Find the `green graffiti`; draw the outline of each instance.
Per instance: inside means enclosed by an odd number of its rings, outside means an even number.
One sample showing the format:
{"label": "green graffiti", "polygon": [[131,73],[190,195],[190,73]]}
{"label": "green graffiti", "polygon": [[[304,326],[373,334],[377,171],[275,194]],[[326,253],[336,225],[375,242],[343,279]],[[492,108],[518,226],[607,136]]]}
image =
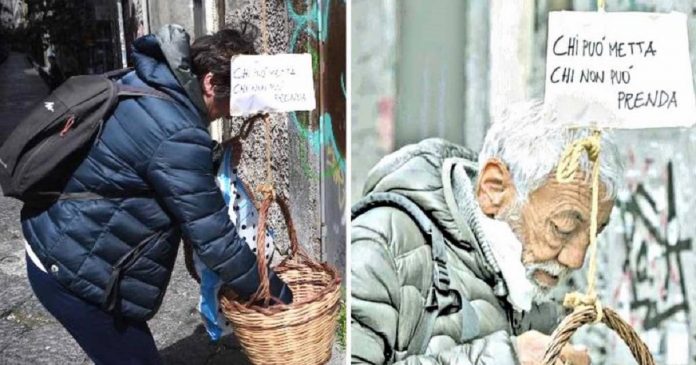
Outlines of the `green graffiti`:
{"label": "green graffiti", "polygon": [[319,73],[319,59],[320,59],[318,50],[314,47],[308,42],[307,48],[308,52],[311,56],[312,60],[312,66],[313,74],[315,75]]}
{"label": "green graffiti", "polygon": [[[295,25],[290,38],[289,53],[295,53],[297,47],[300,42],[300,35],[307,35],[309,39],[313,39],[319,42],[325,42],[328,38],[328,25],[331,0],[318,1],[306,0],[307,10],[303,13],[298,13],[290,0],[286,0],[286,6],[289,17]],[[337,167],[341,172],[345,172],[345,160],[338,148],[334,134],[331,115],[326,113],[320,116],[317,130],[311,130],[309,123],[303,121],[296,111],[288,114],[290,120],[296,127],[301,137],[307,140],[312,153],[320,155],[322,148],[330,148],[335,160],[335,164],[321,173],[325,176],[328,175],[333,176]],[[320,63],[319,50],[311,45],[311,42],[307,41],[307,48],[312,57],[312,67],[315,75],[319,73]],[[306,160],[308,151],[304,150],[305,156],[300,156]],[[302,117],[310,118],[306,113]],[[316,176],[313,172],[307,176]],[[345,89],[342,82],[345,97]]]}

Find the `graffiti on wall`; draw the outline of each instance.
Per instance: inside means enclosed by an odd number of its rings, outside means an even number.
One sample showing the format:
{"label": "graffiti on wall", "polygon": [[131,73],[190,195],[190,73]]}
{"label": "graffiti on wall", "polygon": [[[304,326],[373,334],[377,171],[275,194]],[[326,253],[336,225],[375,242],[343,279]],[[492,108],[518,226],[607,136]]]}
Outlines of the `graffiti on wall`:
{"label": "graffiti on wall", "polygon": [[[345,170],[346,133],[345,119],[345,29],[342,34],[331,34],[331,32],[341,32],[341,27],[332,27],[330,20],[332,15],[345,17],[345,2],[337,4],[341,0],[314,0],[298,1],[286,0],[288,16],[294,26],[290,35],[288,53],[295,53],[299,51],[306,51],[312,55],[315,78],[320,84],[318,90],[324,97],[321,103],[317,125],[313,125],[307,113],[298,112],[290,113],[290,121],[297,129],[302,137],[308,141],[310,151],[303,151],[320,155],[322,148],[327,148],[327,155],[331,156],[325,169],[319,173],[333,178],[338,182],[344,180]],[[320,177],[307,165],[303,170],[311,178]],[[332,48],[327,50],[321,54],[321,48]],[[343,44],[343,51],[338,47]],[[331,59],[321,59],[327,56]]]}
{"label": "graffiti on wall", "polygon": [[[637,184],[634,192],[627,201],[620,201],[618,205],[623,229],[623,243],[629,255],[625,259],[623,268],[627,282],[631,287],[630,307],[633,319],[645,330],[657,328],[663,322],[681,312],[687,312],[689,308],[687,298],[681,253],[692,249],[692,238],[680,236],[679,223],[676,216],[675,186],[672,162],[668,162],[664,172],[666,179],[665,184],[653,194],[641,183]],[[662,209],[658,208],[657,195],[663,193],[666,205]]]}
{"label": "graffiti on wall", "polygon": [[[619,193],[610,225],[600,241],[598,287],[604,304],[616,310],[637,332],[650,349],[658,364],[687,364],[689,333],[693,336],[693,327],[690,323],[694,304],[689,301],[689,286],[694,286],[686,273],[687,265],[693,265],[693,233],[684,228],[684,212],[688,211],[684,199],[684,184],[691,184],[690,176],[677,177],[675,162],[668,150],[649,158],[645,149],[639,151],[642,158],[637,158],[635,151],[630,150],[625,154],[627,163],[624,186]],[[586,345],[591,349],[594,361],[610,364],[632,362],[632,355],[617,336],[604,326],[592,326],[582,330],[575,340]],[[683,159],[678,164],[685,165]]]}
{"label": "graffiti on wall", "polygon": [[[346,4],[344,0],[285,0],[289,24],[288,53],[306,52],[311,54],[318,108],[314,113],[300,112],[289,113],[289,122],[298,131],[298,135],[308,143],[299,145],[300,161],[305,177],[312,180],[319,179],[322,193],[321,209],[322,223],[322,252],[325,259],[341,268],[345,268],[345,229],[346,183],[345,179],[346,167],[345,157],[346,149],[346,94],[345,81],[346,59],[346,45],[345,22]],[[310,154],[319,157],[321,164],[318,171],[310,168]]]}
{"label": "graffiti on wall", "polygon": [[[696,176],[693,172],[693,156],[693,133],[663,131],[657,143],[647,131],[619,140],[623,149],[623,158],[626,163],[625,182],[614,210],[612,221],[600,241],[600,264],[598,284],[603,302],[614,309],[636,329],[640,337],[648,344],[658,364],[696,364],[696,301],[693,294],[695,283],[689,275],[693,276],[696,229],[688,220],[696,208],[694,189]],[[572,0],[548,2],[536,9],[533,60],[530,81],[530,95],[543,99],[547,24],[548,10],[596,11],[597,1]],[[590,326],[574,337],[575,342],[586,344],[593,352],[593,363],[619,364],[633,363],[630,353],[614,333],[600,326]],[[683,0],[665,2],[653,0],[606,0],[606,11],[686,12],[691,22],[695,15],[691,2]],[[696,61],[693,42],[691,42],[692,63]],[[675,343],[680,343],[681,350],[674,350]],[[585,280],[579,275],[576,281],[581,283]],[[690,35],[695,30],[690,26]]]}

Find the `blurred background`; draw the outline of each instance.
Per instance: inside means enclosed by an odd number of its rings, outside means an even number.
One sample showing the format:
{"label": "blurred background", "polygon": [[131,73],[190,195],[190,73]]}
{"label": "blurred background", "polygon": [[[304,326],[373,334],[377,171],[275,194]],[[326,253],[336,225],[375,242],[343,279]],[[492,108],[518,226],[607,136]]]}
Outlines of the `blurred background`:
{"label": "blurred background", "polygon": [[[543,97],[548,12],[558,10],[596,11],[596,0],[522,0],[518,1],[450,0],[353,0],[351,30],[352,151],[351,202],[359,200],[367,173],[382,156],[405,145],[429,137],[442,137],[478,151],[492,117],[513,102]],[[696,225],[692,223],[696,206],[696,128],[625,132],[618,132],[618,138],[626,167],[626,177],[610,225],[600,239],[599,285],[602,302],[618,311],[639,333],[651,350],[658,364],[679,365],[696,364]],[[630,354],[619,338],[603,325],[583,329],[573,339],[592,350],[593,364],[634,364]],[[606,0],[606,11],[683,12],[688,16],[692,67],[696,66],[696,0]],[[584,273],[578,273],[568,285],[585,289]]]}

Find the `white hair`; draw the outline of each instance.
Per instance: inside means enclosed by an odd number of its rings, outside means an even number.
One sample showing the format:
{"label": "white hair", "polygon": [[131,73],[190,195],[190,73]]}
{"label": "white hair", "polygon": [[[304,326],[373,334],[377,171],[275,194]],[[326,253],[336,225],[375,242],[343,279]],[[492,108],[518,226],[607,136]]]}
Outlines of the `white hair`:
{"label": "white hair", "polygon": [[[520,201],[524,202],[532,192],[546,183],[556,168],[562,153],[569,144],[591,134],[590,128],[568,128],[568,125],[557,121],[553,112],[545,107],[542,101],[536,100],[528,102],[513,104],[494,120],[486,135],[478,160],[480,170],[484,168],[486,162],[491,159],[497,159],[504,163],[510,172]],[[621,182],[623,170],[618,150],[610,132],[602,133],[600,160],[600,180],[606,189],[605,199],[614,199]],[[591,166],[585,153],[579,165],[589,179]]]}

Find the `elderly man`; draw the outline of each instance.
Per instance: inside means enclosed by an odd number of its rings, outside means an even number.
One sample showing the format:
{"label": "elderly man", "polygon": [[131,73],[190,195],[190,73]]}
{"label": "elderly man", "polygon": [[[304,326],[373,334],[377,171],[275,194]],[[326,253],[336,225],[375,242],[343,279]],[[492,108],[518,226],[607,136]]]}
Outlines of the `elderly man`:
{"label": "elderly man", "polygon": [[[569,143],[588,135],[588,130],[566,130],[538,101],[513,106],[490,127],[478,159],[472,151],[439,139],[430,139],[403,148],[380,161],[371,171],[364,190],[366,197],[353,207],[351,262],[352,288],[352,364],[536,364],[542,359],[551,332],[562,316],[559,305],[551,300],[551,291],[573,271],[582,267],[589,242],[591,211],[590,163],[585,158],[572,183],[561,184],[553,176],[560,154]],[[621,170],[618,154],[612,141],[604,136],[600,161],[600,198],[598,219],[601,230],[608,222]],[[568,347],[562,353],[565,364],[589,364],[589,358],[584,350]]]}

